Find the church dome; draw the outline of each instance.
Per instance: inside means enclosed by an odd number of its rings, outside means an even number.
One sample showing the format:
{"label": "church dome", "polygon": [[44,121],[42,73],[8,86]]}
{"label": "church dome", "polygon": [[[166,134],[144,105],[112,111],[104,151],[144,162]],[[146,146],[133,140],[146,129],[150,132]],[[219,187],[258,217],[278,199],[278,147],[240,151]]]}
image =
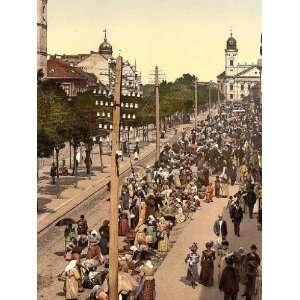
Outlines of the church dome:
{"label": "church dome", "polygon": [[236,50],[237,48],[237,44],[236,39],[232,37],[232,33],[231,35],[228,39],[226,45],[227,46],[226,49],[229,50]]}
{"label": "church dome", "polygon": [[100,44],[99,49],[99,53],[102,55],[107,55],[111,56],[113,51],[112,52],[112,47],[107,41],[106,32],[105,30],[105,34],[104,41]]}

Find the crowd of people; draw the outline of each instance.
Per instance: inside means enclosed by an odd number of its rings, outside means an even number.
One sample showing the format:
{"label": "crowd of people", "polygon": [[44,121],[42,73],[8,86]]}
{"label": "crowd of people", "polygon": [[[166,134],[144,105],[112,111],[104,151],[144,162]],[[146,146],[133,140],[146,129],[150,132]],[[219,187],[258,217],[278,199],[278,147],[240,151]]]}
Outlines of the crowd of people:
{"label": "crowd of people", "polygon": [[[224,105],[217,116],[209,116],[190,132],[183,130],[179,139],[172,145],[167,144],[161,152],[159,161],[138,173],[133,172],[124,182],[121,187],[119,206],[119,234],[121,238],[119,253],[119,280],[118,284],[120,299],[155,300],[155,280],[153,276],[161,261],[167,254],[170,249],[170,234],[174,226],[189,219],[192,213],[201,208],[201,202],[209,203],[223,197],[228,199],[228,208],[234,227],[234,231],[237,238],[241,236],[240,225],[246,212],[250,218],[257,212],[257,229],[261,230],[262,223],[261,192],[261,119],[256,107],[243,103],[238,106]],[[240,282],[245,284],[245,300],[259,299],[258,283],[260,268],[260,259],[256,253],[255,245],[251,246],[251,253],[245,255],[242,247],[236,252],[229,252],[227,225],[221,214],[212,227],[217,237],[216,242],[208,241],[200,258],[197,243],[193,244],[185,260],[188,266],[187,277],[193,288],[199,283],[208,287],[214,285],[214,261],[218,260],[218,277],[220,290],[224,292],[224,299],[236,299]],[[79,292],[91,288],[90,299],[109,299],[107,274],[109,266],[109,220],[105,220],[99,230],[90,230],[83,214],[77,224],[77,231],[71,223],[65,230],[65,258],[69,262],[64,272],[58,278],[65,282],[64,287],[66,299],[78,299]],[[240,191],[230,196],[229,185],[238,184]],[[199,262],[201,269],[199,275],[198,266]]]}

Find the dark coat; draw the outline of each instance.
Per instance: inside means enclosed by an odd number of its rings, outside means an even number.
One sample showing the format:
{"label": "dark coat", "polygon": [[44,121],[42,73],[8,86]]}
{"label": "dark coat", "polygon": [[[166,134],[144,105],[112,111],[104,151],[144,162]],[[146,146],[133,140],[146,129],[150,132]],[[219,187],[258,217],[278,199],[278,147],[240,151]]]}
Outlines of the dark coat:
{"label": "dark coat", "polygon": [[254,191],[250,191],[247,193],[246,200],[246,204],[249,206],[254,206],[256,202],[256,195]]}
{"label": "dark coat", "polygon": [[243,218],[243,211],[241,207],[233,206],[231,210],[231,217],[233,222],[236,223],[241,223],[241,222]]}
{"label": "dark coat", "polygon": [[225,220],[223,220],[221,228],[220,228],[219,224],[219,220],[216,220],[214,224],[214,225],[213,229],[215,234],[218,236],[220,235],[220,230],[222,236],[226,236],[228,232],[227,229],[227,224]]}
{"label": "dark coat", "polygon": [[239,282],[237,273],[233,266],[226,266],[223,271],[221,277],[219,285],[219,289],[225,292],[225,293],[229,293],[233,294],[238,292],[239,290]]}

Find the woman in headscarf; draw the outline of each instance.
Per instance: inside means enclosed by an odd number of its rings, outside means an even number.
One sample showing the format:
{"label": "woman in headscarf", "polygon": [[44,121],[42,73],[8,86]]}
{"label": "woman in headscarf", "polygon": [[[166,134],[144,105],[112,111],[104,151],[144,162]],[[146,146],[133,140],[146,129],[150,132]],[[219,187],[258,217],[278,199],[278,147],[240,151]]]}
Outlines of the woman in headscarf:
{"label": "woman in headscarf", "polygon": [[157,224],[156,220],[153,215],[150,215],[146,222],[147,227],[146,230],[146,241],[147,243],[150,247],[154,247],[157,241]]}
{"label": "woman in headscarf", "polygon": [[207,242],[205,246],[206,246],[206,251],[205,249],[202,253],[201,260],[201,270],[199,282],[203,285],[209,287],[213,285],[214,269],[215,251],[212,250],[213,243],[211,242]]}
{"label": "woman in headscarf", "polygon": [[151,262],[152,261],[147,261],[141,270],[143,274],[142,283],[143,281],[142,288],[142,289],[137,299],[140,300],[155,300],[156,296],[155,285],[155,280],[154,275],[155,269]]}
{"label": "woman in headscarf", "polygon": [[97,260],[101,263],[103,263],[103,256],[102,256],[99,244],[100,242],[100,238],[96,230],[93,230],[89,236],[89,243],[86,259],[93,259]]}
{"label": "woman in headscarf", "polygon": [[80,274],[76,266],[77,264],[77,260],[73,260],[69,262],[69,263],[65,269],[65,270],[64,274],[66,279],[65,284],[65,298],[69,300],[74,300],[78,299],[78,293],[79,289],[78,280],[80,280]]}
{"label": "woman in headscarf", "polygon": [[167,252],[169,251],[169,247],[168,228],[168,224],[165,219],[164,217],[161,217],[159,221],[158,232],[158,238],[159,236],[158,245],[158,251],[161,252]]}

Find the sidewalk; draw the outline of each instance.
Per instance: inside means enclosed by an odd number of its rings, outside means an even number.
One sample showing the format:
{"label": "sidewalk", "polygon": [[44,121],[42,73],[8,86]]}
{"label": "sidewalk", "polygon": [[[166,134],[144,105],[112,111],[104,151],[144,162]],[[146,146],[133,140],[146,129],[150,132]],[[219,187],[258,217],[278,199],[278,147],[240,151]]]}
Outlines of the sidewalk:
{"label": "sidewalk", "polygon": [[[66,212],[81,202],[102,187],[106,186],[110,179],[110,167],[111,155],[103,155],[104,173],[100,173],[100,164],[99,149],[96,144],[91,155],[93,163],[91,179],[90,180],[86,174],[84,165],[80,164],[78,170],[78,181],[77,188],[73,187],[74,181],[74,176],[60,176],[60,195],[58,199],[56,195],[57,191],[56,185],[51,185],[51,178],[49,175],[49,167],[45,167],[40,170],[40,178],[37,191],[38,211],[37,221],[38,223],[38,233],[49,224],[61,216]],[[154,142],[143,145],[140,149],[140,159],[136,162],[132,160],[133,165],[138,164],[140,161],[151,153],[155,151],[155,142]],[[130,168],[130,160],[128,157],[124,157],[124,161],[120,161],[120,174]],[[167,132],[165,139],[161,139],[161,147],[171,139],[174,135],[173,129]],[[190,124],[184,124],[176,127],[178,130],[178,136],[183,128],[192,125]]]}

